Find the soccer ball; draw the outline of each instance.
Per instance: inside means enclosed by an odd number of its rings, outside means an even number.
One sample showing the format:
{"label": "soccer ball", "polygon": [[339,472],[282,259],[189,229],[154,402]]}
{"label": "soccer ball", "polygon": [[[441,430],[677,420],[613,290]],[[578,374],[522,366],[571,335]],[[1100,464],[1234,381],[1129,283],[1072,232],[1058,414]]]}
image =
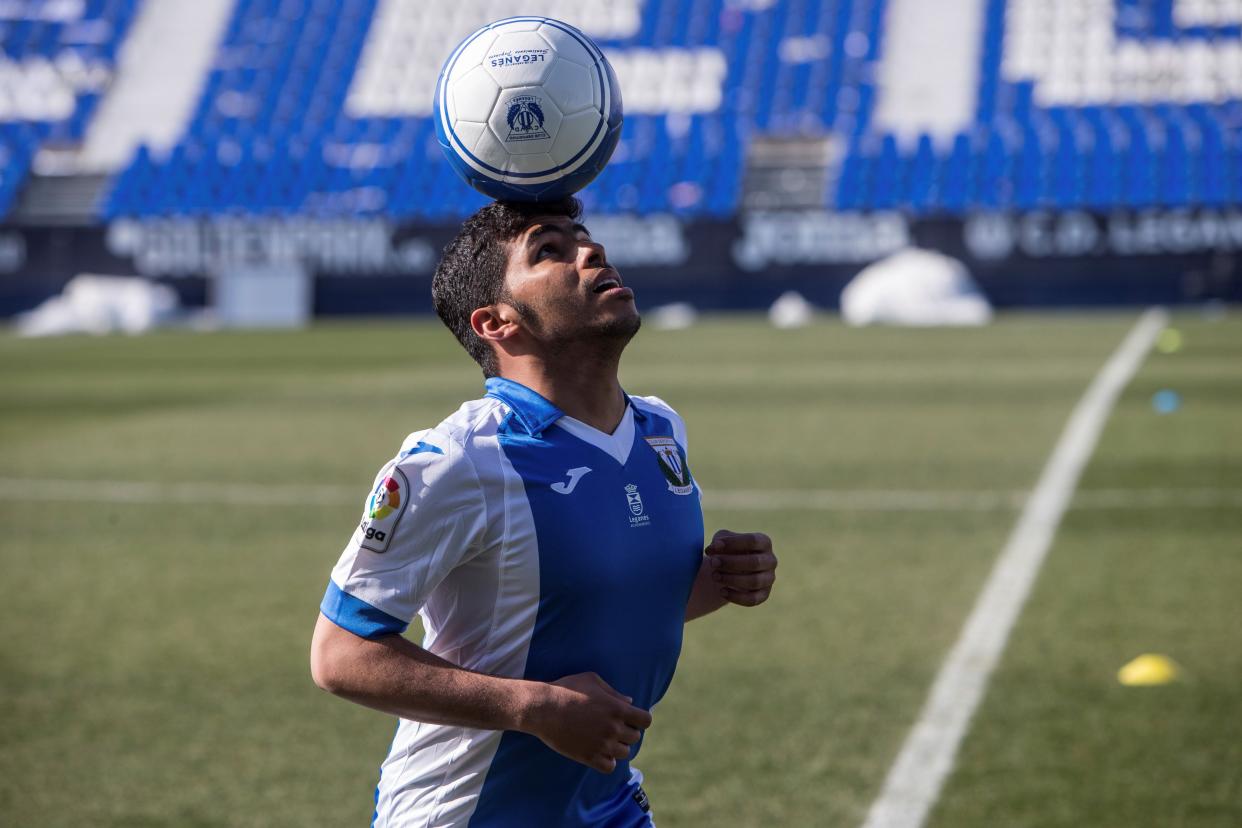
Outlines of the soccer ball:
{"label": "soccer ball", "polygon": [[471,34],[452,52],[441,71],[436,88],[434,107],[438,140],[453,168],[472,186],[496,200],[551,201],[570,195],[587,185],[605,166],[618,143],[622,121],[622,101],[615,74],[599,47],[576,28],[548,17],[523,16],[496,21]]}

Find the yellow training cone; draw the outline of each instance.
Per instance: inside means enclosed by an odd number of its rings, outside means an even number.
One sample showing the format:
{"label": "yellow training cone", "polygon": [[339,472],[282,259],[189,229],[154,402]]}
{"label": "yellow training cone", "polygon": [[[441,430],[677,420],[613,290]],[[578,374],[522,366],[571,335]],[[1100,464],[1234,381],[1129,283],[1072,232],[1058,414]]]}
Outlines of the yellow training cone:
{"label": "yellow training cone", "polygon": [[1157,350],[1164,354],[1172,354],[1181,349],[1183,342],[1183,337],[1179,330],[1172,328],[1165,328],[1158,336],[1156,344]]}
{"label": "yellow training cone", "polygon": [[1144,654],[1137,657],[1122,667],[1118,672],[1118,681],[1124,686],[1154,686],[1168,684],[1178,679],[1180,672],[1178,665],[1166,656],[1159,654]]}

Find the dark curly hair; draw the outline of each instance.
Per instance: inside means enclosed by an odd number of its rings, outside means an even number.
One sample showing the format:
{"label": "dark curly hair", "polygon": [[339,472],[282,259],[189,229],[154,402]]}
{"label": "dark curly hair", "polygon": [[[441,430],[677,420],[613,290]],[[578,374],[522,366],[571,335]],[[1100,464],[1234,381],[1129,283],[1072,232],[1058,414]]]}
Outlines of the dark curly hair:
{"label": "dark curly hair", "polygon": [[432,284],[432,297],[437,314],[481,368],[486,377],[496,376],[498,369],[493,348],[474,333],[469,319],[474,310],[504,300],[505,292],[503,281],[507,265],[507,244],[518,237],[536,218],[544,216],[564,216],[576,221],[583,210],[577,198],[569,197],[562,200],[544,203],[494,202],[480,209],[465,221],[457,235],[445,248],[436,269]]}

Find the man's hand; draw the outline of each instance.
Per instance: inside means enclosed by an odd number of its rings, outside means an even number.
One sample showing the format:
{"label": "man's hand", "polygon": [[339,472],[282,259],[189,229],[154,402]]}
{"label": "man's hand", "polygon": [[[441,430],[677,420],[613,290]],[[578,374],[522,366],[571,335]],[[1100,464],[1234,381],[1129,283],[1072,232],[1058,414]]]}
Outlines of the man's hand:
{"label": "man's hand", "polygon": [[612,688],[597,674],[590,672],[568,676],[544,686],[550,690],[532,707],[530,723],[524,730],[536,736],[558,753],[605,774],[612,773],[618,760],[626,758],[652,720],[650,713],[632,705],[632,700]]}
{"label": "man's hand", "polygon": [[713,581],[726,601],[744,606],[755,606],[767,600],[771,593],[775,578],[775,572],[778,562],[773,552],[770,537],[761,533],[737,533],[726,530],[718,530],[705,552]]}

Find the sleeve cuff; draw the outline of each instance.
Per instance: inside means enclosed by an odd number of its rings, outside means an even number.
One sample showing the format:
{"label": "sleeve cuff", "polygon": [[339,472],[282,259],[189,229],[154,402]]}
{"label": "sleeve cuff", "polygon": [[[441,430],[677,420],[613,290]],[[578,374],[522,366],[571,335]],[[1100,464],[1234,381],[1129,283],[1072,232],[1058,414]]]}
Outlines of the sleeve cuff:
{"label": "sleeve cuff", "polygon": [[340,589],[335,582],[330,580],[328,587],[320,606],[320,611],[335,624],[363,638],[372,638],[391,633],[403,633],[408,627],[407,623]]}

